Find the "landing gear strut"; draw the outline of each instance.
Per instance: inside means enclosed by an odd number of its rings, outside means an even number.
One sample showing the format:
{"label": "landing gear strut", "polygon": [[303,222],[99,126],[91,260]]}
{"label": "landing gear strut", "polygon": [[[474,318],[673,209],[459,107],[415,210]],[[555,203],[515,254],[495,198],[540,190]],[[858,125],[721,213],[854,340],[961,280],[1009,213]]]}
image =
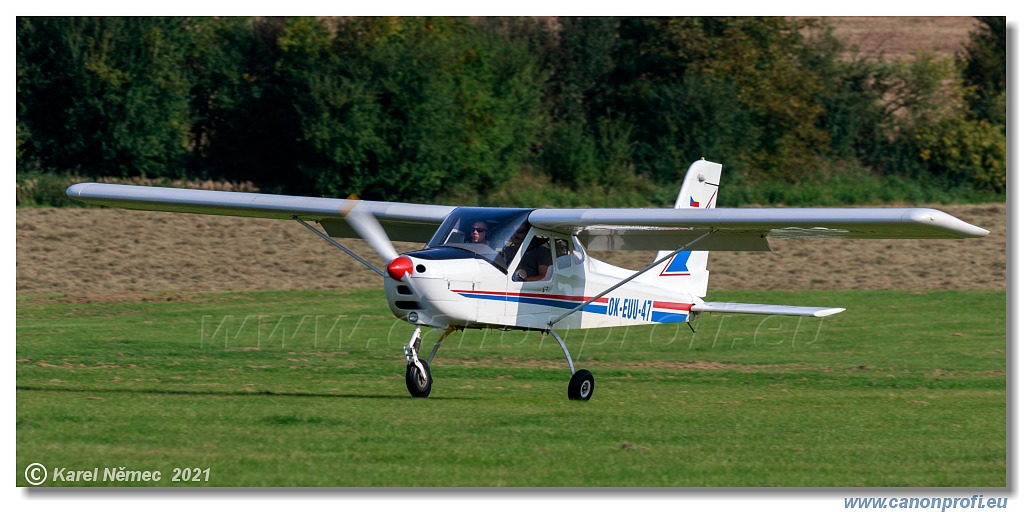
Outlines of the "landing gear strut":
{"label": "landing gear strut", "polygon": [[568,399],[575,400],[588,401],[593,395],[595,384],[594,378],[591,372],[585,369],[581,369],[576,371],[570,354],[561,337],[555,331],[547,331],[558,343],[562,349],[567,360],[572,374],[568,388]]}
{"label": "landing gear strut", "polygon": [[429,369],[429,364],[418,357],[418,353],[422,339],[420,326],[416,326],[409,342],[405,347],[404,351],[407,365],[406,370],[406,383],[408,390],[413,397],[428,397],[431,390],[432,380]]}

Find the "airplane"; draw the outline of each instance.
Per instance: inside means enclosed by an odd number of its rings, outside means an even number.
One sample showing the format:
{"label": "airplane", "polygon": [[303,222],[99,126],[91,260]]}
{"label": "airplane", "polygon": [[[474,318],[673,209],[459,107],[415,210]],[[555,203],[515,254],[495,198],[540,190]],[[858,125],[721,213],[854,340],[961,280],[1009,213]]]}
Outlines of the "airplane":
{"label": "airplane", "polygon": [[[674,208],[525,208],[465,207],[92,183],[78,183],[67,188],[67,196],[83,202],[119,208],[293,220],[381,275],[390,312],[412,325],[412,335],[404,347],[407,389],[413,397],[428,397],[432,388],[430,365],[443,341],[456,330],[492,328],[538,331],[553,336],[562,350],[569,366],[568,399],[590,401],[596,388],[592,372],[577,368],[558,331],[651,324],[693,322],[705,312],[824,317],[840,313],[845,308],[735,303],[706,301],[709,277],[707,267],[709,251],[770,251],[769,238],[786,239],[846,238],[851,239],[955,239],[987,236],[988,231],[940,211],[927,208],[716,208],[722,165],[701,158],[687,170]],[[657,250],[654,262],[639,270],[622,269],[589,256],[588,251]],[[384,262],[382,269],[348,249],[335,238],[363,238]],[[441,331],[426,360],[420,356],[424,327]],[[399,255],[391,241],[424,242],[424,248]]]}

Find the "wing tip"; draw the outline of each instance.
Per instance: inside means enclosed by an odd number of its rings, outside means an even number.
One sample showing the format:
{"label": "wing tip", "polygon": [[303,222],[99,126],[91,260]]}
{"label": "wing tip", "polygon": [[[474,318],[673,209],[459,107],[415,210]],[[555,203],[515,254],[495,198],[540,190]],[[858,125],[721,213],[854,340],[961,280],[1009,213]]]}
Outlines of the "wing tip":
{"label": "wing tip", "polygon": [[825,317],[831,316],[846,311],[846,308],[828,308],[826,309],[822,309],[815,312],[812,316],[820,318]]}
{"label": "wing tip", "polygon": [[79,183],[69,186],[66,190],[66,196],[73,198],[79,198],[88,186],[92,185],[92,183]]}
{"label": "wing tip", "polygon": [[903,219],[925,225],[931,225],[944,229],[957,235],[961,238],[979,238],[989,235],[990,231],[980,227],[976,226],[940,210],[929,208],[913,208],[908,210]]}

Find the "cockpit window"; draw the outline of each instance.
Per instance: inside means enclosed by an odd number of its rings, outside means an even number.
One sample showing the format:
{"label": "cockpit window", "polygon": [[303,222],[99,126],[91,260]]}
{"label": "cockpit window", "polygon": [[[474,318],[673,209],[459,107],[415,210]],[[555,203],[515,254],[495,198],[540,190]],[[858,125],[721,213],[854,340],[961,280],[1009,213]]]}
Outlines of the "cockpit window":
{"label": "cockpit window", "polygon": [[483,208],[456,208],[447,218],[427,245],[428,248],[450,247],[467,251],[490,262],[502,271],[507,272],[508,262],[504,253],[506,248],[518,231],[524,228],[528,229],[527,218],[531,210],[527,209]]}

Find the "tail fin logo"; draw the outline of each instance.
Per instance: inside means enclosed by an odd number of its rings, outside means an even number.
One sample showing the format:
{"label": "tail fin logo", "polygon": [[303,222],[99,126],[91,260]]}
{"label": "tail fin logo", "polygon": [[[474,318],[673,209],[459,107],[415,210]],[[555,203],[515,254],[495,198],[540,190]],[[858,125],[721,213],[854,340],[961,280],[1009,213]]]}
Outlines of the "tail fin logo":
{"label": "tail fin logo", "polygon": [[690,200],[689,205],[691,207],[699,207],[699,201],[696,200],[692,197],[694,196],[690,196]]}
{"label": "tail fin logo", "polygon": [[660,276],[686,276],[690,275],[690,271],[688,268],[687,263],[690,257],[691,251],[682,251],[670,259],[660,274]]}

